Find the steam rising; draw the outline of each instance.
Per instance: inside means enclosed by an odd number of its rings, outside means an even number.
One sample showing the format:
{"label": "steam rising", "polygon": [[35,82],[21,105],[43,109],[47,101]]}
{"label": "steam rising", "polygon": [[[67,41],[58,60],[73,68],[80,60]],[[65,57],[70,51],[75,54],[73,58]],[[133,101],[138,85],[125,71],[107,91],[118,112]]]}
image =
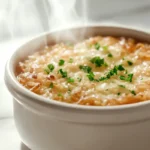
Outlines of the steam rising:
{"label": "steam rising", "polygon": [[9,0],[9,5],[7,6],[12,6],[8,9],[10,10],[8,15],[7,22],[8,28],[12,38],[14,38],[20,36],[27,36],[36,35],[43,32],[51,31],[54,29],[61,28],[65,28],[79,24],[83,23],[83,25],[87,23],[86,10],[86,0],[81,0],[82,11],[80,15],[80,17],[77,13],[75,8],[76,4],[76,0],[43,0],[39,1],[35,0],[12,0],[14,1]]}
{"label": "steam rising", "polygon": [[52,10],[51,14],[50,21],[49,23],[51,28],[60,27],[60,26],[62,27],[66,27],[73,24],[74,23],[78,21],[79,21],[79,17],[77,15],[75,11],[74,4],[75,6],[75,0],[68,0],[70,1],[66,0],[65,1],[59,0],[49,0],[49,2],[51,5]]}

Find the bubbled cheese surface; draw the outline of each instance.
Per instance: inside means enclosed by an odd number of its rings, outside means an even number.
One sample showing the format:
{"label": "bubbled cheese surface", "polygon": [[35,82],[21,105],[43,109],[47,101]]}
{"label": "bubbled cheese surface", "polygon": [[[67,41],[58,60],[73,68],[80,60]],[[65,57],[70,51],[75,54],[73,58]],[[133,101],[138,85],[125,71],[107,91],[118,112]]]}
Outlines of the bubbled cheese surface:
{"label": "bubbled cheese surface", "polygon": [[[133,39],[121,37],[119,38],[108,36],[106,37],[98,36],[96,37],[92,37],[83,41],[79,42],[75,44],[61,43],[47,47],[40,51],[35,53],[27,58],[26,60],[18,63],[19,73],[17,78],[20,83],[25,87],[31,91],[39,95],[49,98],[50,101],[55,100],[63,102],[84,105],[106,106],[109,105],[118,105],[134,103],[143,101],[150,100],[150,45],[145,43],[138,42]],[[49,68],[50,64],[54,68]]]}

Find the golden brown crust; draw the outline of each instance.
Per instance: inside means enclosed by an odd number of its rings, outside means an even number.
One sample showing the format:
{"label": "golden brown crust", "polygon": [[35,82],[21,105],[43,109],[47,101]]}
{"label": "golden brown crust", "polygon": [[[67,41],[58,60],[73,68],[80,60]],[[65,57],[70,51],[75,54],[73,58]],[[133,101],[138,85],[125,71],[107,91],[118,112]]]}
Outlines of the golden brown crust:
{"label": "golden brown crust", "polygon": [[[138,42],[131,38],[125,38],[123,37],[117,38],[109,36],[106,37],[98,36],[97,37],[93,37],[79,43],[73,45],[69,44],[62,43],[47,47],[41,51],[35,53],[27,58],[24,62],[20,62],[17,68],[18,75],[17,78],[20,83],[28,89],[35,93],[54,100],[70,103],[83,105],[100,106],[110,106],[128,104],[135,103],[143,101],[150,100],[150,44]],[[121,65],[125,70],[118,70],[116,74],[111,75],[108,79],[100,80],[103,77],[108,77],[107,75],[117,66]],[[100,66],[96,66],[96,63],[91,61],[95,57],[99,57],[100,59],[104,59],[104,63]],[[47,73],[44,71],[48,66],[49,64],[53,64],[54,68],[53,70]],[[87,72],[87,70],[81,69],[80,65],[81,66],[86,66],[90,67],[92,71]],[[67,77],[62,77],[62,74],[60,73],[60,69],[65,72],[67,72]],[[90,79],[89,76],[91,77],[91,72],[94,74],[94,79]],[[64,65],[59,65],[60,60],[64,61]],[[129,82],[128,76],[131,80]]]}

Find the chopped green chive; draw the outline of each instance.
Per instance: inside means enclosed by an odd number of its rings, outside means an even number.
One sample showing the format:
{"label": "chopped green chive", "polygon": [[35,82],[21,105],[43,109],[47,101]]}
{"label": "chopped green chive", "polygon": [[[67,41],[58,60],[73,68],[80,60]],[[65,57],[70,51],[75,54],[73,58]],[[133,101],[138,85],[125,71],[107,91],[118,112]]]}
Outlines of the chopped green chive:
{"label": "chopped green chive", "polygon": [[101,80],[97,79],[94,79],[94,81],[99,82]]}
{"label": "chopped green chive", "polygon": [[[79,68],[81,69],[86,73],[88,73],[87,76],[88,77],[90,81],[97,81],[97,82],[106,80],[112,78],[110,77],[118,74],[118,71],[126,71],[124,72],[128,75],[127,76],[121,75],[119,76],[120,80],[129,81],[127,82],[132,82],[133,74],[127,74],[127,70],[125,70],[125,69],[122,65],[114,66],[114,68],[110,70],[107,74],[104,75],[106,76],[101,77],[98,79],[94,79],[94,75],[92,71],[92,68],[88,66],[84,66],[80,65]],[[96,67],[99,67],[103,65],[107,66],[107,65],[104,61],[104,59],[102,59],[98,56],[95,57],[90,60],[91,62],[91,63],[95,64]],[[79,81],[80,83],[80,80]]]}
{"label": "chopped green chive", "polygon": [[117,94],[118,96],[122,94],[120,93],[119,91]]}
{"label": "chopped green chive", "polygon": [[118,68],[117,66],[113,66],[115,67],[109,72],[112,72],[112,75],[116,74],[117,76],[117,72]]}
{"label": "chopped green chive", "polygon": [[122,65],[118,65],[117,68],[120,72],[121,71],[125,70],[123,66]]}
{"label": "chopped green chive", "polygon": [[47,68],[48,67],[50,71],[51,73],[54,69],[54,65],[52,64],[48,64]]}
{"label": "chopped green chive", "polygon": [[108,67],[108,65],[105,61],[104,63],[104,66],[107,67]]}
{"label": "chopped green chive", "polygon": [[136,92],[133,90],[129,91],[134,95],[136,95]]}
{"label": "chopped green chive", "polygon": [[68,77],[67,82],[72,83],[74,83],[74,79],[73,78],[69,78]]}
{"label": "chopped green chive", "polygon": [[111,70],[110,70],[106,76],[108,78],[109,78],[114,75],[116,74],[117,76],[117,67],[116,66]]}
{"label": "chopped green chive", "polygon": [[120,79],[123,80],[130,82],[132,82],[133,74],[128,74],[128,77],[122,76],[120,76]]}
{"label": "chopped green chive", "polygon": [[94,80],[94,76],[95,76],[93,72],[89,72],[91,73],[87,74],[87,76],[91,82],[92,81]]}
{"label": "chopped green chive", "polygon": [[48,74],[54,70],[54,65],[53,64],[49,64],[48,63],[47,68],[44,69],[44,71]]}
{"label": "chopped green chive", "polygon": [[69,63],[73,63],[73,59],[71,57],[69,60]]}
{"label": "chopped green chive", "polygon": [[109,79],[106,77],[102,77],[98,80],[101,81],[103,81]]}
{"label": "chopped green chive", "polygon": [[106,56],[111,57],[112,57],[114,56],[110,53]]}
{"label": "chopped green chive", "polygon": [[108,46],[103,46],[103,50],[106,50],[104,51],[108,50]]}
{"label": "chopped green chive", "polygon": [[121,75],[120,78],[120,80],[126,80],[126,77]]}
{"label": "chopped green chive", "polygon": [[62,97],[64,96],[60,93],[59,93],[56,95]]}
{"label": "chopped green chive", "polygon": [[82,79],[79,77],[77,79],[80,83]]}
{"label": "chopped green chive", "polygon": [[132,82],[133,74],[128,74],[127,81]]}
{"label": "chopped green chive", "polygon": [[129,66],[133,65],[133,63],[131,61],[127,61],[127,62]]}
{"label": "chopped green chive", "polygon": [[123,85],[117,85],[120,87],[125,88],[125,86]]}
{"label": "chopped green chive", "polygon": [[67,72],[62,70],[63,69],[59,69],[59,72],[63,78],[66,78],[67,76]]}
{"label": "chopped green chive", "polygon": [[91,72],[92,68],[88,66],[84,66],[80,65],[79,68],[84,71],[84,72],[89,73]]}
{"label": "chopped green chive", "polygon": [[93,45],[94,44],[89,44],[87,45],[88,49],[91,49]]}
{"label": "chopped green chive", "polygon": [[61,59],[60,61],[59,59],[59,66],[60,66],[64,65],[65,61]]}
{"label": "chopped green chive", "polygon": [[[109,79],[110,79],[111,76],[116,75],[117,75],[117,72],[118,70],[121,71],[125,70],[123,66],[121,65],[117,65],[119,66],[114,66],[114,68],[109,71],[106,75],[105,77],[101,77],[99,80],[99,81],[103,81]],[[125,76],[120,76],[121,81],[122,80],[126,80]]]}
{"label": "chopped green chive", "polygon": [[104,59],[102,59],[98,56],[95,57],[94,57],[89,61],[92,61],[90,62],[96,65],[96,67],[100,67],[105,64]]}
{"label": "chopped green chive", "polygon": [[68,89],[67,93],[68,92],[69,95],[71,93],[71,89]]}
{"label": "chopped green chive", "polygon": [[53,88],[54,87],[53,83],[50,83],[50,86],[48,87]]}
{"label": "chopped green chive", "polygon": [[96,50],[99,50],[100,46],[100,45],[101,44],[97,43],[94,45]]}
{"label": "chopped green chive", "polygon": [[48,75],[50,72],[51,71],[47,68],[45,68],[44,70]]}

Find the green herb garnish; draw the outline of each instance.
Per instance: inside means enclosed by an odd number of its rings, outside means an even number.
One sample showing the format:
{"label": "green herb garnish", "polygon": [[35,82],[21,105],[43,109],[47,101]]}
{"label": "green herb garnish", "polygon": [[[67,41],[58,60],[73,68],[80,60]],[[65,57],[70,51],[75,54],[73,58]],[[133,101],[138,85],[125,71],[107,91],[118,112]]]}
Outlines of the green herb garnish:
{"label": "green herb garnish", "polygon": [[71,89],[68,89],[67,93],[68,92],[69,95],[71,93]]}
{"label": "green herb garnish", "polygon": [[57,96],[63,97],[62,93],[58,93]]}
{"label": "green herb garnish", "polygon": [[93,44],[91,44],[91,43],[87,45],[87,48],[90,49],[92,48]]}
{"label": "green herb garnish", "polygon": [[74,83],[74,79],[69,77],[67,80],[67,82],[72,83]]}
{"label": "green herb garnish", "polygon": [[126,77],[121,75],[120,78],[120,79],[125,81],[132,82],[133,74],[128,74],[128,76]]}
{"label": "green herb garnish", "polygon": [[54,70],[54,65],[53,64],[49,64],[48,63],[47,68],[44,69],[44,71],[48,74]]}
{"label": "green herb garnish", "polygon": [[44,70],[48,75],[50,72],[51,71],[47,68],[45,68]]}
{"label": "green herb garnish", "polygon": [[133,63],[131,61],[127,61],[127,62],[129,66],[133,65]]}
{"label": "green herb garnish", "polygon": [[96,67],[100,67],[105,64],[104,59],[102,59],[98,56],[95,57],[94,57],[90,60],[91,62],[91,63],[95,64]]}
{"label": "green herb garnish", "polygon": [[126,77],[122,75],[120,76],[120,80],[126,80]]}
{"label": "green herb garnish", "polygon": [[48,87],[53,88],[54,87],[53,83],[50,83],[50,86]]}
{"label": "green herb garnish", "polygon": [[80,83],[82,79],[79,77],[77,79]]}
{"label": "green herb garnish", "polygon": [[108,46],[103,46],[103,50],[106,50],[104,51],[108,50]]}
{"label": "green herb garnish", "polygon": [[60,66],[64,65],[65,61],[61,59],[60,61],[59,59],[59,66]]}
{"label": "green herb garnish", "polygon": [[102,77],[98,80],[101,81],[103,81],[109,79],[106,77]]}
{"label": "green herb garnish", "polygon": [[95,76],[93,72],[89,72],[91,73],[87,74],[87,76],[91,82],[92,81],[94,80],[94,76]]}
{"label": "green herb garnish", "polygon": [[99,79],[94,79],[94,81],[99,82]]}
{"label": "green herb garnish", "polygon": [[133,74],[128,74],[127,81],[132,82]]}
{"label": "green herb garnish", "polygon": [[114,56],[110,53],[106,56],[111,57],[112,57]]}
{"label": "green herb garnish", "polygon": [[59,69],[59,72],[63,78],[66,78],[67,76],[67,72],[62,70],[63,69]]}
{"label": "green herb garnish", "polygon": [[[119,66],[114,66],[114,68],[109,71],[106,75],[106,76],[100,78],[99,81],[103,81],[109,79],[110,79],[111,76],[116,75],[118,74],[118,70],[121,71],[125,70],[122,65],[117,65]],[[121,79],[123,80],[125,78],[124,76],[120,76]],[[123,79],[122,79],[122,78],[123,78]]]}
{"label": "green herb garnish", "polygon": [[129,91],[134,95],[136,95],[136,92],[133,90]]}
{"label": "green herb garnish", "polygon": [[123,85],[117,85],[120,87],[125,88],[125,86]]}
{"label": "green herb garnish", "polygon": [[51,73],[54,69],[54,65],[52,64],[48,64],[47,68],[48,67],[50,71]]}
{"label": "green herb garnish", "polygon": [[105,62],[104,61],[104,66],[107,67],[109,65]]}
{"label": "green herb garnish", "polygon": [[79,68],[84,71],[84,72],[89,73],[91,72],[92,68],[88,66],[84,66],[80,65]]}
{"label": "green herb garnish", "polygon": [[108,80],[111,76],[112,76],[116,74],[117,76],[117,66],[116,66],[111,70],[110,70],[106,76]]}
{"label": "green herb garnish", "polygon": [[118,96],[122,94],[120,93],[119,91],[117,94]]}
{"label": "green herb garnish", "polygon": [[69,63],[73,63],[73,59],[71,57],[69,60]]}
{"label": "green herb garnish", "polygon": [[99,50],[100,46],[100,45],[101,44],[97,43],[94,45],[96,50]]}
{"label": "green herb garnish", "polygon": [[117,68],[120,72],[121,71],[125,70],[123,66],[122,65],[118,65]]}

